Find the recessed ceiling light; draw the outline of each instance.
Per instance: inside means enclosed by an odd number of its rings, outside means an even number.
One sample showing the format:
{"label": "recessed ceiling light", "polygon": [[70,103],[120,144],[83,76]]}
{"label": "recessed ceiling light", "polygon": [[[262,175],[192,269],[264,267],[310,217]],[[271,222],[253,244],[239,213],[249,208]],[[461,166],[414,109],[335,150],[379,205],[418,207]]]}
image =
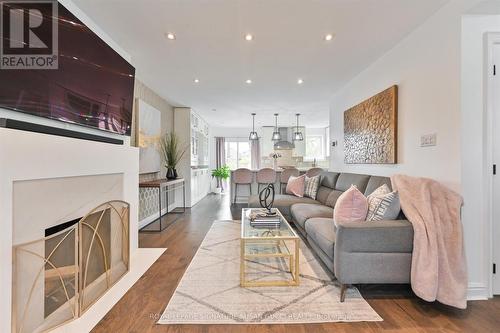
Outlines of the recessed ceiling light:
{"label": "recessed ceiling light", "polygon": [[74,60],[78,60],[78,58],[74,56],[72,57]]}
{"label": "recessed ceiling light", "polygon": [[166,35],[167,39],[171,40],[175,40],[176,38],[175,34],[171,33],[167,33]]}
{"label": "recessed ceiling light", "polygon": [[326,41],[331,41],[333,39],[334,35],[332,34],[326,34],[324,38]]}
{"label": "recessed ceiling light", "polygon": [[248,84],[251,84],[252,82],[252,80],[251,79],[247,79],[245,82]]}
{"label": "recessed ceiling light", "polygon": [[299,78],[297,81],[297,84],[300,84],[298,85],[303,84],[304,80],[303,82],[303,79]]}
{"label": "recessed ceiling light", "polygon": [[194,81],[194,83],[198,83],[201,81],[197,78],[195,78]]}
{"label": "recessed ceiling light", "polygon": [[245,36],[245,40],[248,41],[252,41],[253,39],[253,35],[251,34],[246,34]]}

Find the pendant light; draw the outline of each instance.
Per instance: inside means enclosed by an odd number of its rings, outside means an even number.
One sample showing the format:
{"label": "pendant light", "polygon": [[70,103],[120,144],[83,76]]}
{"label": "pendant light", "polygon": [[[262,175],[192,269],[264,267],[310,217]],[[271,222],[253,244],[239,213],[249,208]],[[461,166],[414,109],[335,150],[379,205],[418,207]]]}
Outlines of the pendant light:
{"label": "pendant light", "polygon": [[257,132],[255,130],[255,117],[256,113],[253,113],[251,114],[253,118],[252,121],[253,123],[252,127],[252,131],[250,132],[249,139],[250,140],[252,141],[260,139],[259,138]]}
{"label": "pendant light", "polygon": [[272,141],[280,141],[281,139],[281,137],[278,126],[278,113],[276,113],[274,114],[275,118],[275,126],[274,131],[272,135]]}
{"label": "pendant light", "polygon": [[296,115],[296,130],[293,135],[293,141],[303,141],[303,136],[302,132],[299,131],[299,118],[300,114],[298,112]]}

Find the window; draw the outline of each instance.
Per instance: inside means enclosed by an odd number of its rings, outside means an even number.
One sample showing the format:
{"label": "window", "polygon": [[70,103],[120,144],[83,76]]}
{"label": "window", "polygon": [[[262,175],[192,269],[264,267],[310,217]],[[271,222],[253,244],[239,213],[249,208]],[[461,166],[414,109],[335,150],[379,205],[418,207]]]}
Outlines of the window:
{"label": "window", "polygon": [[324,136],[322,135],[306,135],[305,150],[306,153],[304,159],[307,160],[314,160],[312,159],[320,160],[324,160],[325,158],[324,145]]}
{"label": "window", "polygon": [[251,168],[251,156],[250,143],[247,141],[226,141],[225,145],[226,163],[232,171],[239,168]]}

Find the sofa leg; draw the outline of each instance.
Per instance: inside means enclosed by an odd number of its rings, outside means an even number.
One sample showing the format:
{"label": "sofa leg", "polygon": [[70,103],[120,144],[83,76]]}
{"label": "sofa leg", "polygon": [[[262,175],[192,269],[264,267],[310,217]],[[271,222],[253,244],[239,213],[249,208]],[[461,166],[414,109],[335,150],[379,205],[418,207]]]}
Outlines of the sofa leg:
{"label": "sofa leg", "polygon": [[342,284],[341,287],[340,297],[340,301],[341,303],[345,301],[345,296],[348,286],[347,284]]}

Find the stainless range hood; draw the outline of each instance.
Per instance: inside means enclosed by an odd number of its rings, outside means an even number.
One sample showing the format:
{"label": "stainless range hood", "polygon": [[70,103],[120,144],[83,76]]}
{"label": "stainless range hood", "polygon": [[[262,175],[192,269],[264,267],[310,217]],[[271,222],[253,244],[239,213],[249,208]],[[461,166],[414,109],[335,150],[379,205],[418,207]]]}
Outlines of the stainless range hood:
{"label": "stainless range hood", "polygon": [[281,137],[282,140],[278,141],[274,144],[274,149],[277,150],[290,150],[295,148],[295,146],[292,140],[291,141],[292,135],[292,129],[290,128],[284,127],[280,127],[279,130]]}

